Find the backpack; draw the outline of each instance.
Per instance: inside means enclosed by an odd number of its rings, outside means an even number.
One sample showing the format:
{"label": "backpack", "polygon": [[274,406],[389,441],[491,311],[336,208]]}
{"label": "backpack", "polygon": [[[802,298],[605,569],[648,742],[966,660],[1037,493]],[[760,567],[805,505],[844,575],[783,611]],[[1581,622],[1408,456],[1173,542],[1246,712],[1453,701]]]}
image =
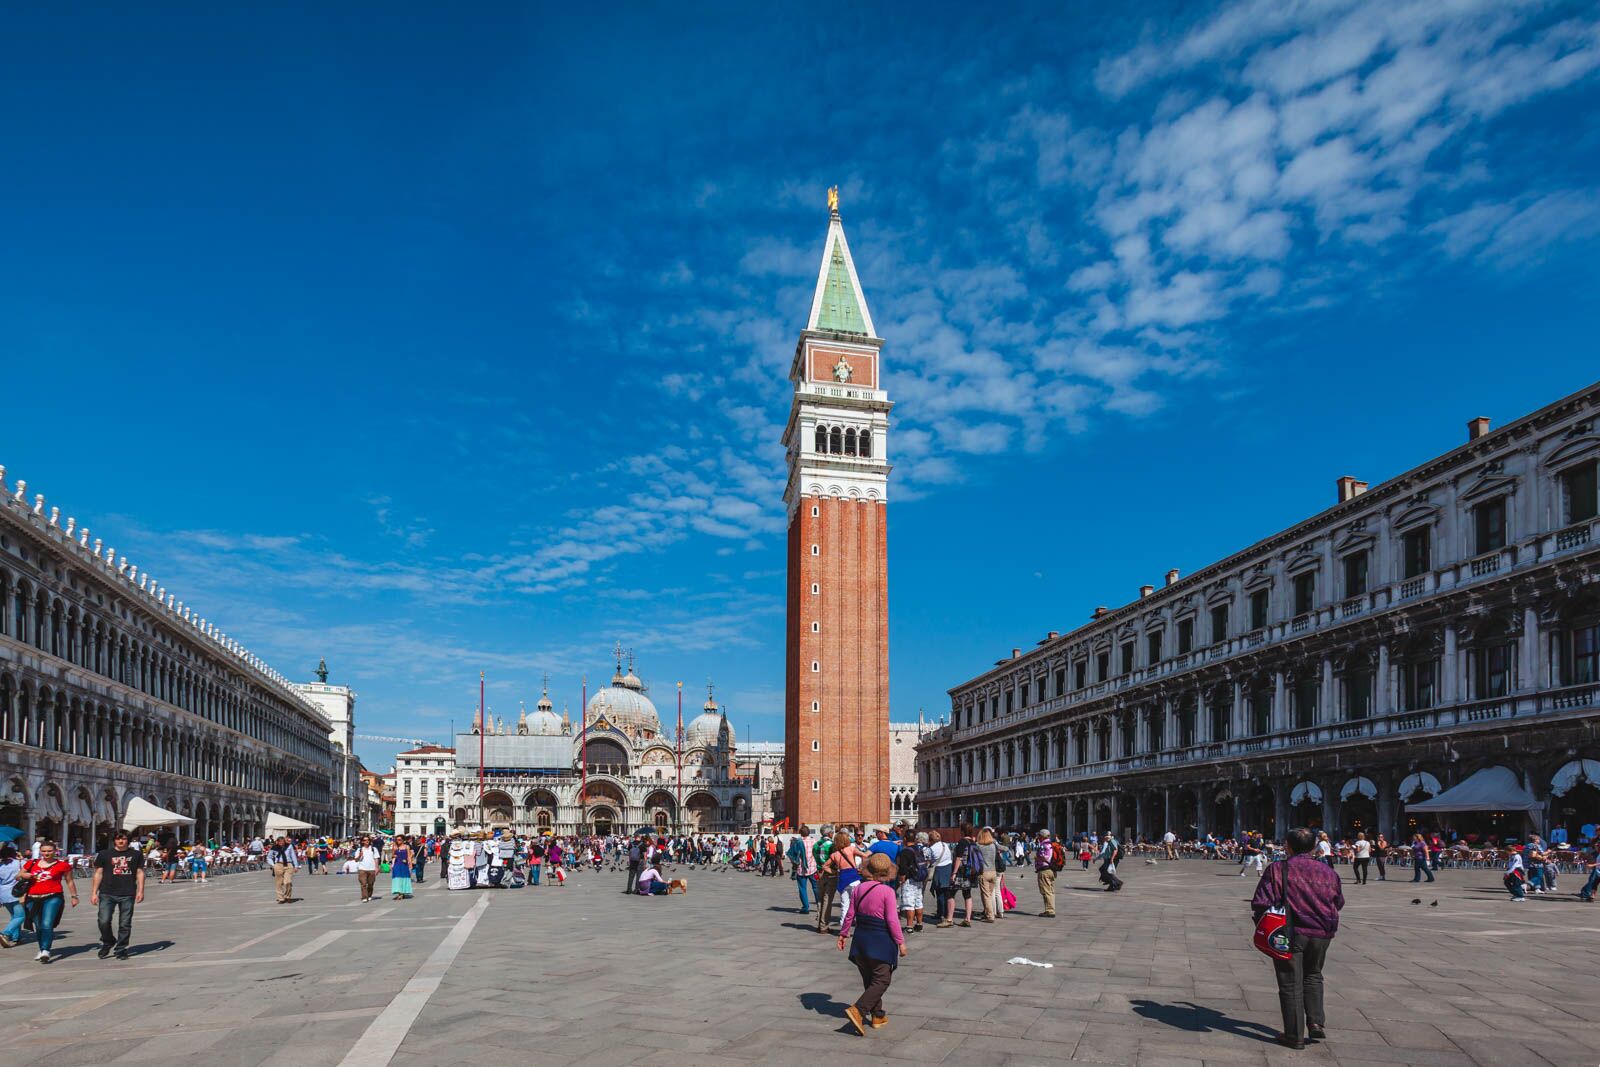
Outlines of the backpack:
{"label": "backpack", "polygon": [[975,878],[985,872],[985,866],[982,852],[975,844],[964,842],[965,848],[965,873],[970,878]]}
{"label": "backpack", "polygon": [[1010,859],[1008,850],[997,842],[996,849],[996,863],[995,867],[996,873],[1002,873],[1007,870],[1010,863]]}
{"label": "backpack", "polygon": [[630,864],[638,864],[642,859],[640,845],[635,841],[629,848],[628,857]]}
{"label": "backpack", "polygon": [[915,879],[919,884],[927,881],[930,874],[931,850],[928,846],[913,846],[915,857]]}
{"label": "backpack", "polygon": [[918,862],[916,851],[911,845],[900,848],[896,862],[896,870],[897,876],[907,879],[912,879],[916,877]]}
{"label": "backpack", "polygon": [[1066,862],[1066,856],[1063,846],[1058,842],[1052,840],[1050,853],[1047,863],[1048,867],[1051,871],[1058,872],[1063,870]]}

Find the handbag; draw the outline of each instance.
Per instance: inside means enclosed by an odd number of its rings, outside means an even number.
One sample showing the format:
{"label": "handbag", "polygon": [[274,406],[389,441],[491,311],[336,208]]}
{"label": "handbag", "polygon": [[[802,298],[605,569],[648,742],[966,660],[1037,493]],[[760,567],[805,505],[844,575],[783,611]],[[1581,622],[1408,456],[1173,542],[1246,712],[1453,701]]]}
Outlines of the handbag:
{"label": "handbag", "polygon": [[1287,891],[1288,861],[1285,859],[1281,887],[1280,901],[1278,906],[1268,909],[1258,921],[1254,935],[1253,942],[1257,949],[1275,960],[1291,960],[1292,954],[1293,925],[1288,912],[1288,895]]}

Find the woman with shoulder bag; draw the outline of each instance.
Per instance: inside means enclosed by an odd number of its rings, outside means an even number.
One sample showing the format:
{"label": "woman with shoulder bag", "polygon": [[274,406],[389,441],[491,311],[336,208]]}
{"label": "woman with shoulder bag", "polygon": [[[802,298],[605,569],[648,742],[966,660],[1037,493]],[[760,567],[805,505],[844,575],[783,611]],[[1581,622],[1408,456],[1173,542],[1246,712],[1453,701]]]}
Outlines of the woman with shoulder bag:
{"label": "woman with shoulder bag", "polygon": [[[1307,1038],[1318,1040],[1325,1038],[1324,985],[1322,971],[1327,951],[1338,929],[1339,914],[1344,902],[1339,874],[1311,854],[1317,839],[1311,830],[1297,827],[1286,836],[1287,858],[1270,864],[1259,880],[1251,905],[1257,928],[1257,947],[1273,959],[1284,1026],[1277,1043],[1293,1049],[1303,1049]],[[1270,911],[1282,915],[1282,921],[1269,931],[1263,921]]]}
{"label": "woman with shoulder bag", "polygon": [[71,864],[59,857],[54,842],[45,841],[41,846],[39,859],[31,859],[24,863],[16,879],[22,906],[17,908],[3,936],[4,941],[12,945],[16,944],[25,916],[31,918],[36,928],[40,949],[37,960],[48,965],[54,958],[49,951],[53,944],[55,928],[64,908],[64,898],[69,896],[72,906],[76,907],[79,899],[73,880]]}

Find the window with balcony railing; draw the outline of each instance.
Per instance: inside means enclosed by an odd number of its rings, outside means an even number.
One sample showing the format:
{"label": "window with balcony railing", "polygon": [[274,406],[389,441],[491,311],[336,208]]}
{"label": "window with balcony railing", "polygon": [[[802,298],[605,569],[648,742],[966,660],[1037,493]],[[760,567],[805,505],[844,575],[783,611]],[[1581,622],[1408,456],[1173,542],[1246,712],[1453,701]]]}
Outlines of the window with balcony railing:
{"label": "window with balcony railing", "polygon": [[1373,676],[1365,670],[1355,670],[1346,674],[1344,681],[1344,698],[1343,717],[1347,720],[1360,720],[1368,718],[1372,713]]}
{"label": "window with balcony railing", "polygon": [[1312,611],[1315,606],[1315,571],[1298,574],[1293,579],[1293,602],[1295,615],[1304,615]]}
{"label": "window with balcony railing", "polygon": [[1407,532],[1402,535],[1402,579],[1418,578],[1431,570],[1431,527],[1424,526]]}
{"label": "window with balcony railing", "polygon": [[1194,623],[1193,619],[1185,619],[1179,621],[1177,625],[1177,654],[1181,656],[1189,653],[1193,647]]}
{"label": "window with balcony railing", "polygon": [[1600,461],[1592,460],[1563,472],[1561,477],[1567,524],[1585,521],[1595,518],[1597,514],[1597,472],[1600,468]]}
{"label": "window with balcony railing", "polygon": [[1164,633],[1160,630],[1147,634],[1147,661],[1149,665],[1153,666],[1161,662],[1163,657],[1164,641]]}
{"label": "window with balcony railing", "polygon": [[1474,695],[1475,699],[1490,699],[1508,695],[1511,687],[1514,665],[1514,643],[1507,641],[1503,643],[1488,644],[1473,650],[1471,657],[1473,661]]}
{"label": "window with balcony railing", "polygon": [[1231,739],[1232,705],[1218,702],[1209,706],[1210,722],[1210,739],[1214,742],[1224,742]]}
{"label": "window with balcony railing", "polygon": [[1268,623],[1269,592],[1263,589],[1251,594],[1249,603],[1250,619],[1250,628],[1255,631],[1264,628]]}
{"label": "window with balcony railing", "polygon": [[1506,501],[1503,496],[1482,503],[1473,508],[1473,514],[1475,541],[1475,554],[1482,554],[1498,550],[1504,547],[1507,539],[1506,522]]}
{"label": "window with balcony railing", "polygon": [[1210,637],[1213,645],[1227,640],[1229,633],[1229,605],[1223,604],[1212,608],[1210,612]]}
{"label": "window with balcony railing", "polygon": [[1360,551],[1343,557],[1344,585],[1344,594],[1346,598],[1358,597],[1368,592],[1368,567],[1370,554],[1366,551]]}
{"label": "window with balcony railing", "polygon": [[1060,668],[1055,671],[1054,677],[1055,689],[1054,695],[1057,697],[1063,696],[1066,692],[1066,675],[1067,673],[1065,668]]}
{"label": "window with balcony railing", "polygon": [[1567,685],[1583,685],[1600,681],[1600,622],[1592,622],[1587,625],[1574,626],[1566,635],[1564,662],[1562,666],[1563,683]]}
{"label": "window with balcony railing", "polygon": [[1100,652],[1096,658],[1096,676],[1099,681],[1105,681],[1109,679],[1110,675],[1110,652]]}
{"label": "window with balcony railing", "polygon": [[1273,700],[1273,689],[1262,687],[1251,692],[1250,699],[1250,729],[1252,736],[1264,736],[1270,732]]}
{"label": "window with balcony railing", "polygon": [[1081,690],[1087,686],[1088,660],[1080,660],[1074,666],[1074,690]]}
{"label": "window with balcony railing", "polygon": [[1134,670],[1135,645],[1132,641],[1122,644],[1120,652],[1120,660],[1121,666],[1120,673],[1124,675],[1129,674]]}
{"label": "window with balcony railing", "polygon": [[1402,711],[1416,711],[1430,709],[1435,705],[1439,664],[1437,660],[1430,659],[1403,663],[1400,668],[1400,695]]}
{"label": "window with balcony railing", "polygon": [[1320,689],[1319,681],[1314,678],[1306,678],[1297,681],[1291,691],[1291,706],[1295,728],[1302,729],[1313,727],[1317,722],[1317,707]]}

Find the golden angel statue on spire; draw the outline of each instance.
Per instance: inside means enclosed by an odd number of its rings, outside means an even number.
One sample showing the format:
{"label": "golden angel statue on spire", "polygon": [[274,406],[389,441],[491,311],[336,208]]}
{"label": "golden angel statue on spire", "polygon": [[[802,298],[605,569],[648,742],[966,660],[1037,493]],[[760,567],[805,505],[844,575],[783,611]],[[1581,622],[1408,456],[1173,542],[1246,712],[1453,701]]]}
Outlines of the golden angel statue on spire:
{"label": "golden angel statue on spire", "polygon": [[827,200],[830,213],[837,213],[839,200],[838,193],[838,188],[836,185],[830,187],[827,192]]}

